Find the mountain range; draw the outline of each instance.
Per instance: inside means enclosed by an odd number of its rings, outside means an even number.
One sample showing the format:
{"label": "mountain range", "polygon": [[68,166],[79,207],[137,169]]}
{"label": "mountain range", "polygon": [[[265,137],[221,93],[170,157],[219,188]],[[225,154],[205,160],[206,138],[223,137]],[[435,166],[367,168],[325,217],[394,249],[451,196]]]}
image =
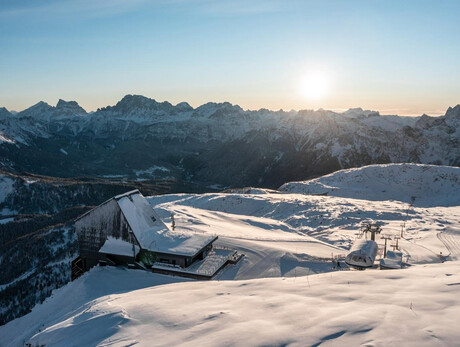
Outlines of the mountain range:
{"label": "mountain range", "polygon": [[448,108],[444,116],[432,117],[425,114],[419,117],[381,115],[377,112],[355,108],[342,113],[324,110],[272,111],[265,109],[250,111],[229,103],[208,103],[195,108],[184,102],[174,105],[168,102],[161,102],[139,95],[127,95],[115,105],[101,108],[94,112],[88,113],[74,101],[59,100],[55,107],[42,101],[23,111],[14,114],[0,107],[0,169],[14,173],[29,172],[42,175],[65,177],[93,176],[131,180],[171,179],[206,188],[219,188],[249,186],[276,188],[287,182],[312,178],[342,169],[372,164],[407,162],[456,166],[460,166],[460,105]]}

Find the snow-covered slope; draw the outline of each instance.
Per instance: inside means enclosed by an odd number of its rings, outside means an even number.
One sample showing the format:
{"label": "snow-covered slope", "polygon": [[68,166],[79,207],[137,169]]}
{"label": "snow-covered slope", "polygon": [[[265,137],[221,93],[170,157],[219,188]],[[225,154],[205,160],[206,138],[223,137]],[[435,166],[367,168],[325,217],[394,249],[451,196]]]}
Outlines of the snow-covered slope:
{"label": "snow-covered slope", "polygon": [[387,165],[373,165],[354,169],[342,170],[319,178],[306,181],[286,183],[279,189],[284,192],[307,194],[325,194],[332,196],[371,200],[395,200],[409,203],[413,201],[418,206],[445,206],[460,205],[460,168],[440,166],[408,164],[391,164]]}
{"label": "snow-covered slope", "polygon": [[[421,264],[439,261],[440,252],[447,256],[450,252],[451,259],[460,259],[460,206],[438,207],[409,207],[409,204],[396,201],[376,201],[335,197],[280,193],[274,194],[241,195],[235,194],[173,195],[152,197],[151,202],[165,221],[169,222],[170,214],[174,211],[177,228],[218,235],[220,241],[226,246],[236,248],[248,255],[233,278],[246,279],[245,273],[250,272],[252,277],[277,276],[296,273],[301,274],[330,271],[322,266],[311,266],[307,263],[314,258],[330,259],[331,254],[338,255],[346,253],[357,236],[363,223],[370,222],[381,222],[385,234],[393,236],[401,235],[401,225],[404,224],[404,238],[398,241],[405,256],[405,261],[411,264]],[[283,257],[295,260],[287,272],[283,265]],[[267,266],[261,268],[253,267],[259,260]],[[377,240],[383,250],[383,240]]]}
{"label": "snow-covered slope", "polygon": [[[244,189],[240,192],[204,194],[176,194],[152,196],[149,201],[166,224],[174,212],[177,231],[220,236],[215,246],[236,249],[246,256],[236,265],[227,267],[216,277],[216,281],[199,282],[140,271],[111,268],[95,268],[81,278],[56,291],[44,304],[36,306],[31,313],[0,327],[0,345],[12,346],[28,343],[50,346],[108,345],[121,346],[136,344],[142,345],[317,345],[321,344],[346,345],[405,345],[453,345],[460,337],[456,322],[460,317],[458,306],[460,302],[460,204],[452,199],[446,200],[444,206],[419,205],[416,198],[412,207],[398,198],[398,190],[394,186],[386,199],[362,199],[368,194],[372,197],[375,190],[371,183],[376,175],[390,184],[389,173],[398,177],[400,185],[406,184],[411,196],[418,191],[417,186],[409,184],[415,178],[428,183],[434,177],[450,177],[445,173],[454,168],[393,165],[372,167],[340,173],[341,180],[328,180],[329,184],[341,182],[346,189],[347,173],[358,179],[370,168],[369,186],[360,185],[359,198],[348,191],[349,196],[321,196],[295,192]],[[406,269],[381,271],[375,268],[361,272],[334,268],[330,257],[344,255],[356,238],[362,223],[375,220],[382,224],[383,234],[393,237],[401,235],[401,223],[405,231],[399,243]],[[433,187],[431,192],[433,201],[440,201],[447,191]],[[380,248],[378,259],[383,256],[383,239],[376,238]],[[460,182],[448,180],[453,191],[457,190]]]}
{"label": "snow-covered slope", "polygon": [[296,278],[284,278],[238,281],[185,282],[177,283],[177,279],[134,270],[130,271],[113,268],[95,269],[78,280],[57,291],[45,304],[39,306],[30,314],[1,328],[0,340],[3,346],[22,346],[24,342],[50,347],[55,346],[213,346],[261,346],[374,345],[455,346],[460,336],[456,321],[460,320],[459,261],[451,263],[421,266],[397,272],[385,271],[343,272]]}

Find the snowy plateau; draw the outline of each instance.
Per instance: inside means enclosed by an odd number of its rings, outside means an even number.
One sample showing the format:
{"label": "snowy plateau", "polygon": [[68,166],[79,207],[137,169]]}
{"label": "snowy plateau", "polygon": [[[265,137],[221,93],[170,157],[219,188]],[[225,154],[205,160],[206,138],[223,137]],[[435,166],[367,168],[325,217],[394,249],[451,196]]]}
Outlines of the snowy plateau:
{"label": "snowy plateau", "polygon": [[[243,188],[219,193],[154,195],[147,199],[166,223],[170,223],[173,212],[178,230],[219,236],[216,246],[236,249],[246,255],[239,263],[226,268],[210,281],[198,281],[115,267],[95,267],[73,282],[53,291],[52,295],[27,314],[0,327],[0,346],[7,346],[256,346],[352,346],[356,345],[377,346],[455,346],[460,339],[458,324],[460,317],[460,168],[417,164],[386,164],[343,170],[311,180],[286,183],[276,190],[259,188]],[[383,231],[376,239],[379,245],[378,261],[383,255],[383,236],[399,236],[403,225],[403,236],[399,241],[405,266],[398,270],[380,270],[376,267],[360,271],[343,266],[339,269],[331,261],[332,256],[345,256],[364,222],[381,222]],[[3,180],[1,191],[11,192],[10,181]]]}

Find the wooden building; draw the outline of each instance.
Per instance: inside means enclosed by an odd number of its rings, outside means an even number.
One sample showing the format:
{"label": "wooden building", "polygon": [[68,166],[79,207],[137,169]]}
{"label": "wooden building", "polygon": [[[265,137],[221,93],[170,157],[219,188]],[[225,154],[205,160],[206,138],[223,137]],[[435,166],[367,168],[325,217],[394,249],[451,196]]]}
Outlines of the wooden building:
{"label": "wooden building", "polygon": [[204,234],[185,232],[172,231],[164,224],[158,215],[138,190],[136,190],[117,196],[110,199],[76,219],[75,224],[79,247],[79,257],[73,261],[79,272],[85,271],[99,263],[113,265],[125,264],[143,268],[148,268],[155,263],[161,262],[186,268],[198,260],[204,259],[211,249],[213,243],[218,237]]}

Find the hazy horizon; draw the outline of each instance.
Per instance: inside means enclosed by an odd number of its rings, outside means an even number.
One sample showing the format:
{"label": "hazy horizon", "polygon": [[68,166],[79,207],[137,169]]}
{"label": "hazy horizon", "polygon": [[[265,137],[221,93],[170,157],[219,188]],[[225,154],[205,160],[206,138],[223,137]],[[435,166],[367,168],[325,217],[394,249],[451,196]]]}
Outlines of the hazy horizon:
{"label": "hazy horizon", "polygon": [[460,1],[411,0],[407,1],[291,1],[287,3],[278,0],[226,1],[195,0],[151,1],[106,0],[102,1],[74,0],[17,1],[7,0],[0,3],[0,76],[0,105],[10,110],[20,111],[42,100],[54,105],[58,99],[75,100],[88,111],[115,103],[127,94],[138,94],[174,103],[186,101],[195,107],[210,101],[237,104],[246,109],[317,109],[344,110],[356,107],[378,111],[383,114],[414,115],[443,115],[446,109],[459,103],[460,77],[459,55],[457,15],[460,11]]}
{"label": "hazy horizon", "polygon": [[[227,100],[218,101],[210,100],[204,103],[194,104],[191,103],[186,100],[182,100],[177,102],[172,102],[169,100],[158,100],[157,98],[144,95],[141,96],[154,100],[159,103],[168,102],[175,106],[180,103],[185,102],[187,103],[195,109],[208,103],[220,103],[229,102],[235,106],[239,106],[246,111],[257,111],[261,109],[267,109],[270,111],[285,111],[283,112],[311,110],[316,111],[321,109],[340,113],[346,112],[348,110],[356,108],[362,108],[363,110],[376,111],[380,113],[380,115],[394,115],[412,117],[418,117],[424,114],[431,116],[443,116],[449,107],[453,107],[457,105],[448,105],[445,110],[432,113],[424,112],[417,114],[398,114],[391,110],[387,110],[367,109],[360,106],[352,107],[344,109],[340,108],[338,109],[316,108],[308,109],[310,108],[296,109],[272,109],[265,107],[257,108],[246,108],[236,103],[233,103]],[[51,106],[55,107],[60,99],[66,102],[70,102],[74,101],[88,113],[97,111],[99,109],[111,106],[114,106],[127,95],[141,95],[139,94],[127,94],[105,105],[99,105],[92,109],[89,109],[83,106],[78,100],[70,99],[64,99],[60,98],[56,100],[38,100],[32,104],[27,106],[23,109],[10,109],[1,104],[0,107],[5,107],[9,112],[18,113],[23,111],[41,102],[44,102]]]}

